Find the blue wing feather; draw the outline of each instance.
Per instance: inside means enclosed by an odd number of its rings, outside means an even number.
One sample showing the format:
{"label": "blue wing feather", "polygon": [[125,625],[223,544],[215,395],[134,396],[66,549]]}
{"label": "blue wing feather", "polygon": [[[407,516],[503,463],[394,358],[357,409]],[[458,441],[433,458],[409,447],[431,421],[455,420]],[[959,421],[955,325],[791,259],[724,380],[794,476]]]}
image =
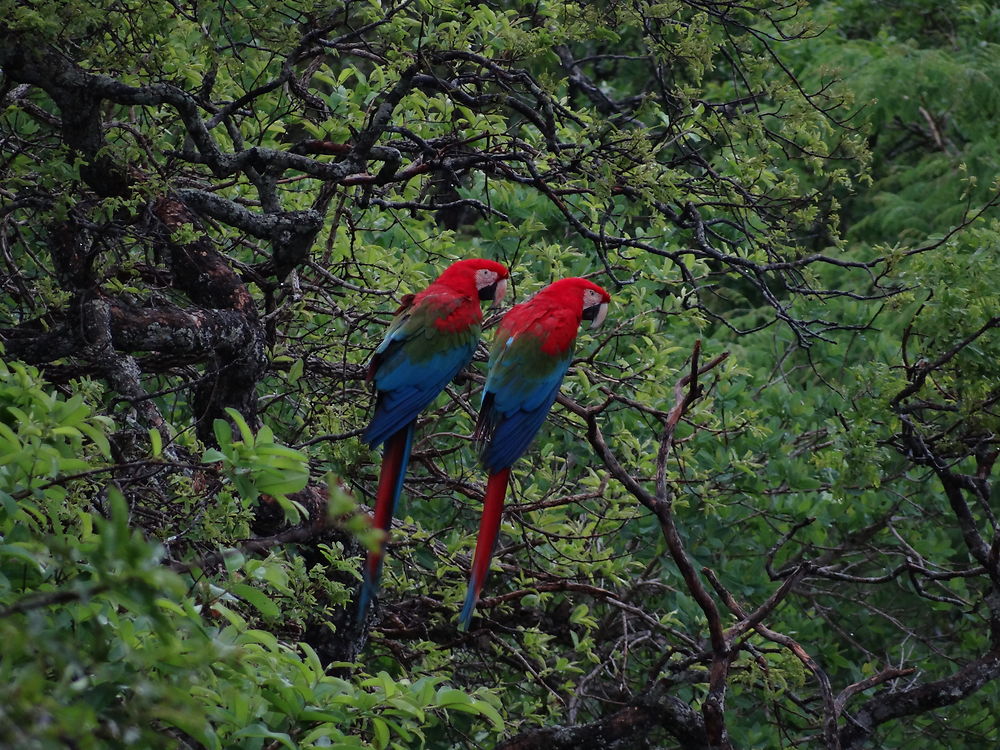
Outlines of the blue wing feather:
{"label": "blue wing feather", "polygon": [[479,326],[473,326],[465,333],[450,336],[454,344],[429,356],[426,350],[430,336],[438,341],[444,338],[433,330],[427,315],[412,315],[409,310],[395,320],[376,351],[373,361],[374,379],[377,392],[375,414],[362,436],[363,441],[371,447],[377,446],[411,422],[425,409],[472,358],[478,340]]}
{"label": "blue wing feather", "polygon": [[[495,472],[512,465],[527,449],[539,430],[557,396],[563,379],[571,361],[571,353],[567,351],[563,357],[546,359],[547,366],[539,372],[537,352],[524,352],[526,348],[534,349],[537,342],[526,338],[519,341],[521,352],[512,351],[513,336],[491,356],[491,366],[484,392],[477,435],[481,442],[480,458],[488,471]],[[527,364],[526,360],[534,360],[535,368]]]}
{"label": "blue wing feather", "polygon": [[484,466],[492,473],[512,465],[527,449],[538,432],[558,394],[560,383],[557,382],[533,409],[519,409],[491,418],[494,423],[489,442],[485,445],[481,455]]}

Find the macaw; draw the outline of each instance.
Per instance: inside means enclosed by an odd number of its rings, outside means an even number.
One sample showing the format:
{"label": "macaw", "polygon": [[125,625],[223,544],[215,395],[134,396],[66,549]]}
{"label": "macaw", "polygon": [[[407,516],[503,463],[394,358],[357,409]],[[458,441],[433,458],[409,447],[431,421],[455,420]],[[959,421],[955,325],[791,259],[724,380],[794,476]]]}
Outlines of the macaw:
{"label": "macaw", "polygon": [[[509,273],[504,264],[484,259],[469,259],[454,263],[423,291],[404,296],[382,341],[373,354],[367,373],[367,380],[374,383],[376,391],[374,416],[361,437],[370,448],[385,444],[375,503],[373,525],[387,534],[400,496],[409,459],[417,416],[471,360],[480,338],[482,321],[481,300],[492,300],[495,306],[505,294]],[[357,622],[362,622],[379,583],[384,551],[384,540],[376,550],[367,552],[358,604]]]}
{"label": "macaw", "polygon": [[465,602],[459,618],[459,629],[467,630],[486,578],[500,527],[504,499],[512,464],[524,453],[540,428],[558,394],[562,381],[571,361],[577,333],[582,320],[592,321],[592,329],[600,326],[607,314],[610,296],[603,288],[583,278],[566,278],[550,284],[528,300],[513,307],[499,324],[490,355],[488,372],[475,434],[482,464],[489,473],[484,504]]}

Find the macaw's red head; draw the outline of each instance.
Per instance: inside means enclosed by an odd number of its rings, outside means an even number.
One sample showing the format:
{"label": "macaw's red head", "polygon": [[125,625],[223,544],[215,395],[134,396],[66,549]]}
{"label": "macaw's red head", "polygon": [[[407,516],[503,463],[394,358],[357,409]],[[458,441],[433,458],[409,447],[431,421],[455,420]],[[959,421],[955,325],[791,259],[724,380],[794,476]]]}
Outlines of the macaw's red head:
{"label": "macaw's red head", "polygon": [[501,263],[485,259],[474,258],[453,263],[439,277],[435,283],[442,283],[464,294],[475,295],[481,300],[492,300],[495,307],[506,293],[509,270]]}
{"label": "macaw's red head", "polygon": [[598,285],[586,279],[577,277],[572,277],[556,281],[544,289],[538,294],[552,295],[560,300],[563,304],[570,305],[579,312],[580,319],[591,321],[591,328],[597,328],[602,324],[607,315],[610,296],[607,291]]}

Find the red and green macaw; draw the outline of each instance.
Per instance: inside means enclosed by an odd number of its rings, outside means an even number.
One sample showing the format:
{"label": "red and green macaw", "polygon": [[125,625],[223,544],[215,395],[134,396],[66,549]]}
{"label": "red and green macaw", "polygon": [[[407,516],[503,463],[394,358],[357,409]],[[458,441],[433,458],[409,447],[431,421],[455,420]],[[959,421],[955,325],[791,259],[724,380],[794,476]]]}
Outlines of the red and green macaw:
{"label": "red and green macaw", "polygon": [[500,527],[504,499],[512,464],[524,453],[540,428],[557,396],[562,381],[571,361],[577,333],[582,320],[592,321],[592,328],[598,327],[606,317],[610,296],[603,288],[583,278],[568,278],[554,282],[508,312],[499,325],[490,354],[488,374],[475,435],[479,443],[481,461],[489,473],[484,505],[466,598],[459,620],[460,629],[467,630],[486,578]]}
{"label": "red and green macaw", "polygon": [[[361,437],[371,448],[384,443],[383,460],[376,494],[373,525],[387,534],[401,493],[418,415],[471,360],[480,338],[482,321],[481,300],[492,300],[495,305],[505,294],[509,272],[503,264],[486,259],[469,259],[454,263],[423,291],[404,297],[383,340],[375,351],[366,377],[376,385],[375,415]],[[384,542],[367,555],[359,597],[357,620],[361,622],[378,587],[384,551]]]}

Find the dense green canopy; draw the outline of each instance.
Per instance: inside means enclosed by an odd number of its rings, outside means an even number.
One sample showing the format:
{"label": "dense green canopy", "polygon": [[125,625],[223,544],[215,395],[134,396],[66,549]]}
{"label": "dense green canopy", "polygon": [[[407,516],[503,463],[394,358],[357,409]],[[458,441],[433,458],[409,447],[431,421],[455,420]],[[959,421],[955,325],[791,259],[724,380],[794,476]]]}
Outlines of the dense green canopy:
{"label": "dense green canopy", "polygon": [[[1000,447],[1000,88],[1000,10],[985,2],[756,0],[429,2],[0,0],[0,744],[13,747],[368,748],[984,748],[1000,742],[1000,536],[994,480]],[[585,275],[612,292],[612,309],[603,329],[583,332],[559,401],[515,473],[490,579],[469,634],[456,630],[486,480],[471,442],[494,313],[475,361],[421,419],[377,605],[363,624],[353,614],[380,456],[359,441],[371,409],[364,368],[402,295],[419,290],[455,259],[482,256],[508,264],[515,302],[559,277]]]}

